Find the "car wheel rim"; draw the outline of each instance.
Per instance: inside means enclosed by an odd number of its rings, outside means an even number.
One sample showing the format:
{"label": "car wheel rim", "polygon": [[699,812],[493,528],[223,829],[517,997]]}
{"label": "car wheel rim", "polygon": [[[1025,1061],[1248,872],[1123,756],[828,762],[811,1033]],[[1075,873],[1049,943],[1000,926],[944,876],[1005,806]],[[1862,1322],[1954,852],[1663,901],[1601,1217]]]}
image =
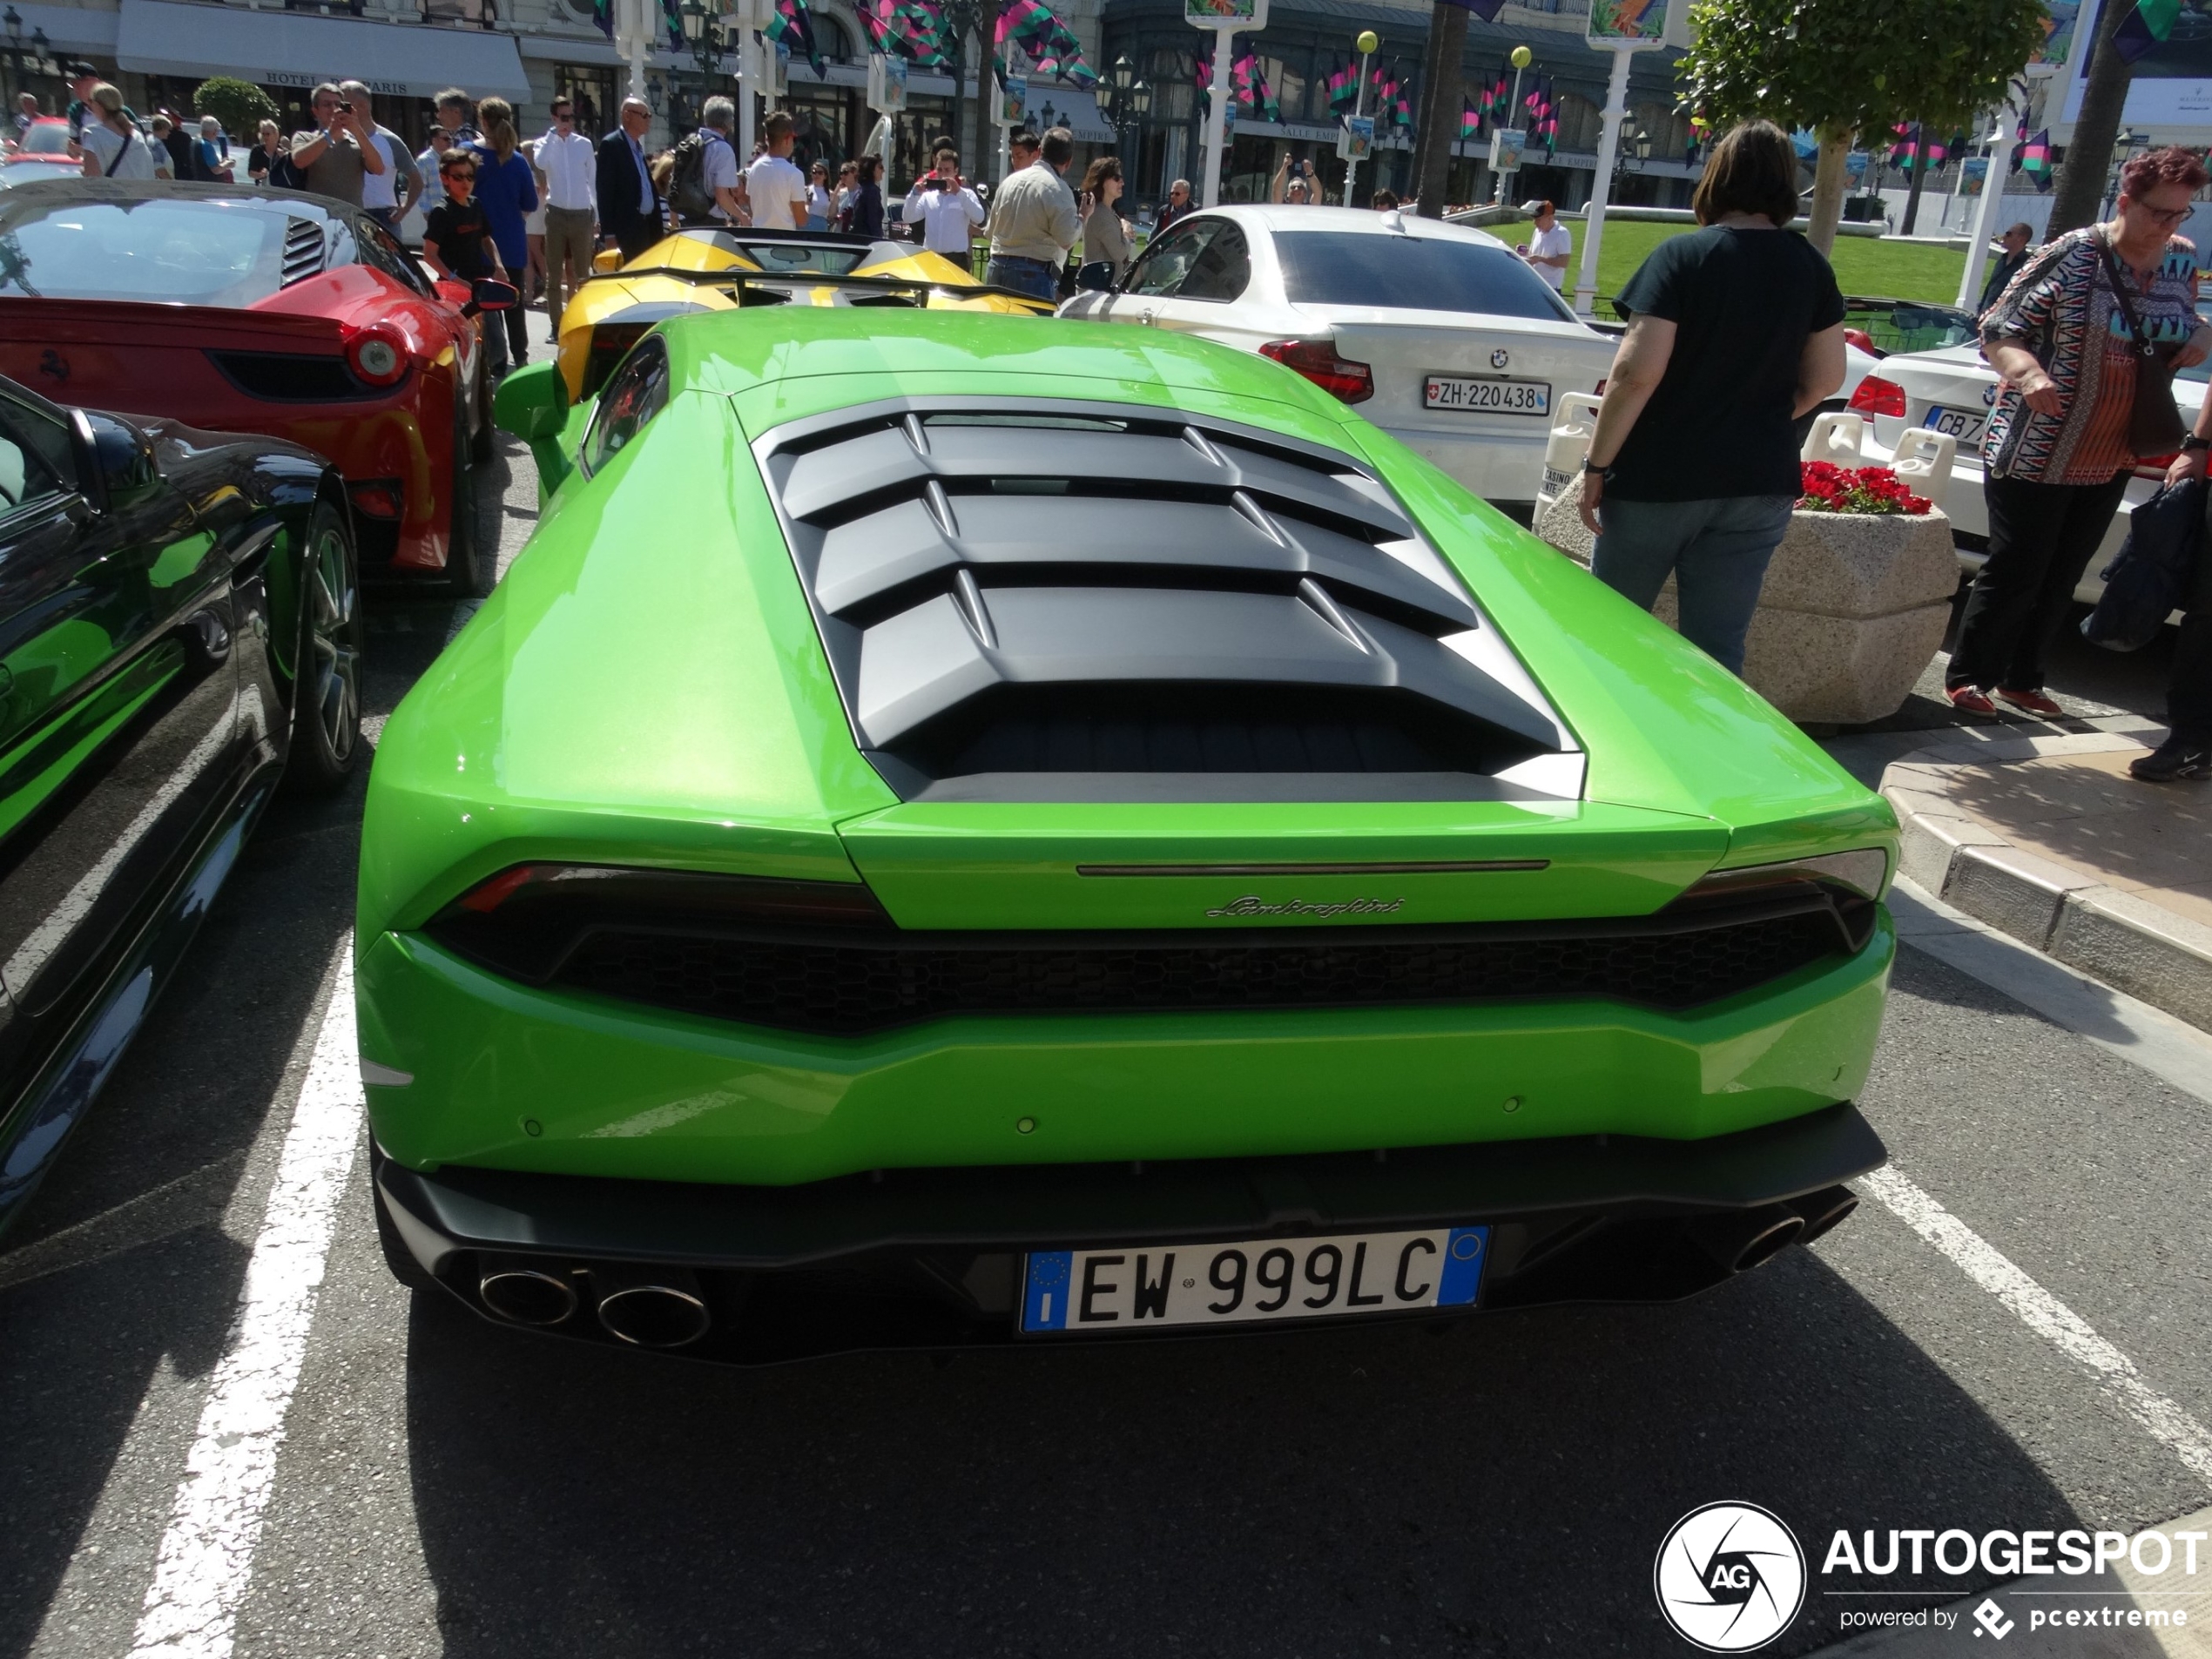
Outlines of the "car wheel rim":
{"label": "car wheel rim", "polygon": [[359,651],[354,642],[356,591],[350,581],[345,540],[336,530],[325,531],[315,544],[310,593],[313,691],[320,724],[332,758],[341,763],[350,758],[358,732],[359,691]]}

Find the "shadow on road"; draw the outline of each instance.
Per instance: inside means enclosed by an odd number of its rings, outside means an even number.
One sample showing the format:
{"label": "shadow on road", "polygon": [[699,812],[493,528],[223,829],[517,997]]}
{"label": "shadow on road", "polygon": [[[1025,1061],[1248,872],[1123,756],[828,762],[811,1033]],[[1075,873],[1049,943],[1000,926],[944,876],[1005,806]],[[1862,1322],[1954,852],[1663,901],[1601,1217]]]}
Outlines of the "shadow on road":
{"label": "shadow on road", "polygon": [[[412,1481],[447,1654],[456,1659],[730,1652],[858,1654],[1680,1654],[1650,1595],[1653,1556],[1671,1522],[1702,1502],[1741,1497],[1777,1509],[1818,1563],[1834,1527],[2069,1526],[2069,1506],[2003,1430],[1813,1253],[1798,1251],[1699,1301],[1676,1308],[1553,1310],[1431,1329],[1400,1326],[1266,1338],[924,1357],[863,1356],[749,1373],[579,1348],[488,1326],[442,1298],[417,1298],[408,1345]],[[1801,1653],[1836,1638],[1836,1612],[1816,1579],[1805,1613],[1773,1652]]]}

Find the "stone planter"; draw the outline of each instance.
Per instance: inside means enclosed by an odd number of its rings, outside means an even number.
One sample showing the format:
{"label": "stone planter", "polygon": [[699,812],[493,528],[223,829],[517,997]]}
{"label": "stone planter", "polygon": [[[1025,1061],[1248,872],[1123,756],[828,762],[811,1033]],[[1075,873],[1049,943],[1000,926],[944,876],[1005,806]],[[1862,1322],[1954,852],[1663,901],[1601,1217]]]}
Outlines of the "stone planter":
{"label": "stone planter", "polygon": [[[1748,636],[1744,678],[1793,721],[1860,725],[1895,713],[1940,645],[1959,575],[1948,519],[1939,510],[1918,517],[1797,512],[1770,563]],[[1550,504],[1535,526],[1540,536],[1587,567],[1594,540],[1580,523],[1571,495]],[[1676,624],[1675,586],[1670,577],[1654,613],[1671,626]]]}

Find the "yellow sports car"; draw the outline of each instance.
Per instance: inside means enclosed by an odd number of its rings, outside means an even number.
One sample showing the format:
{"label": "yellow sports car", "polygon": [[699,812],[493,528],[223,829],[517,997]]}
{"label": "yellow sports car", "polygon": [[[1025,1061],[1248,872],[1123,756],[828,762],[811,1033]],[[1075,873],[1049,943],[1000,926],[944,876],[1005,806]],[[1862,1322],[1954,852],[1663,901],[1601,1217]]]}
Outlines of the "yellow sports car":
{"label": "yellow sports car", "polygon": [[985,285],[949,259],[914,246],[848,234],[694,226],[676,232],[626,263],[611,249],[597,255],[595,273],[580,286],[561,317],[556,360],[572,407],[590,395],[639,337],[658,321],[683,313],[764,305],[880,306],[1050,316],[1055,303],[1009,289]]}

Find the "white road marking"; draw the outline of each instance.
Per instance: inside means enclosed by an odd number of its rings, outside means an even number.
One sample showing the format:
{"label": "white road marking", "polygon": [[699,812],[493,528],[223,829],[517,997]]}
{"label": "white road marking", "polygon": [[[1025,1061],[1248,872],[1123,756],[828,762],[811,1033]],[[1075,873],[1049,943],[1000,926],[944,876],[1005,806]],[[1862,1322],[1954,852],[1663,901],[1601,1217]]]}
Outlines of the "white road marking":
{"label": "white road marking", "polygon": [[1859,1186],[1900,1217],[1923,1238],[2006,1305],[2023,1323],[2090,1373],[2121,1410],[2171,1450],[2208,1488],[2212,1488],[2212,1433],[2181,1404],[2151,1388],[2131,1359],[1922,1189],[1892,1165],[1859,1178]]}
{"label": "white road marking", "polygon": [[224,1659],[232,1650],[235,1619],[249,1583],[264,1511],[271,1495],[289,1405],[299,1378],[338,1208],[354,1163],[364,1106],[358,1065],[350,935],[340,942],[330,999],[282,1150],[276,1178],[240,1292],[239,1310],[211,1385],[135,1634],[132,1654],[172,1659]]}

